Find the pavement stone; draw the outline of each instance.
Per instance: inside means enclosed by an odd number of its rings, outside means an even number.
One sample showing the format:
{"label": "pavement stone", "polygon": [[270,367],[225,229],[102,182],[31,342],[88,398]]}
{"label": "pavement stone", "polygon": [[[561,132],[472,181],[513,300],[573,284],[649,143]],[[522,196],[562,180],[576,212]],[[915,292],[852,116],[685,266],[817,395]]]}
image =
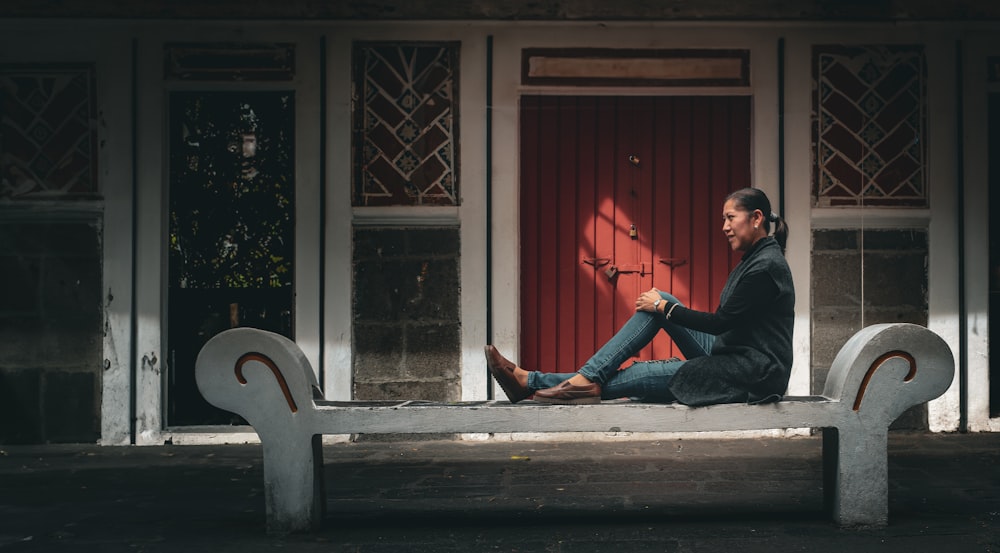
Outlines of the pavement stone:
{"label": "pavement stone", "polygon": [[0,446],[0,553],[27,551],[184,552],[342,551],[387,552],[626,552],[806,551],[811,552],[1000,552],[1000,434],[893,433],[890,438],[890,524],[877,529],[842,529],[833,525],[823,511],[820,437],[630,441],[626,439],[562,442],[516,441],[357,441],[324,447],[327,511],[323,526],[314,532],[280,536],[265,535],[261,453],[258,445],[119,447],[84,445]]}

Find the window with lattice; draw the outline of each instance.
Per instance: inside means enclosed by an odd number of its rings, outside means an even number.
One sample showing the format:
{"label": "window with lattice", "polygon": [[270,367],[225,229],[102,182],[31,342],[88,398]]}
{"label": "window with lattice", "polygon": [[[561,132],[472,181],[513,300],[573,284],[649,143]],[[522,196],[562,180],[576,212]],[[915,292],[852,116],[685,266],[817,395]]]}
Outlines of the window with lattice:
{"label": "window with lattice", "polygon": [[459,47],[457,43],[365,43],[355,43],[353,64],[354,70],[353,144],[355,160],[353,206],[451,206],[459,204],[458,185],[458,128],[457,103]]}
{"label": "window with lattice", "polygon": [[98,197],[97,166],[97,122],[94,66],[89,64],[63,65],[18,65],[0,66],[0,199],[48,200],[57,199],[92,199]]}
{"label": "window with lattice", "polygon": [[813,203],[819,207],[879,206],[884,207],[926,207],[928,203],[926,163],[926,64],[923,45],[893,45],[889,46],[814,46],[813,51],[814,96],[813,101]]}

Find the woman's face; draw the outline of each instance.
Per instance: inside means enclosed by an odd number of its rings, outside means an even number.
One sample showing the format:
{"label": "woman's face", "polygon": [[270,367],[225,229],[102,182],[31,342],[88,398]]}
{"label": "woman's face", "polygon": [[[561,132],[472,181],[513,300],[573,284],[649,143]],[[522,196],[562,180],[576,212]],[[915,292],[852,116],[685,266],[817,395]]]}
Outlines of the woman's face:
{"label": "woman's face", "polygon": [[763,237],[763,233],[759,228],[762,218],[759,210],[749,212],[739,206],[734,199],[726,200],[723,209],[723,231],[734,251],[746,251],[759,239]]}

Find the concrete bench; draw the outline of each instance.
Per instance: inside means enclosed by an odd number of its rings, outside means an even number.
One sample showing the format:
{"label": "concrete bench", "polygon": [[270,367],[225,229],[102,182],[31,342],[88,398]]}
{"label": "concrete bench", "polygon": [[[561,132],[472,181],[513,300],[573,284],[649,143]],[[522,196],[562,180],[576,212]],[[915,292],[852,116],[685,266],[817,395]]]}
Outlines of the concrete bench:
{"label": "concrete bench", "polygon": [[887,524],[888,508],[887,440],[889,424],[908,408],[940,396],[953,382],[954,364],[951,350],[939,336],[923,327],[910,324],[880,324],[862,329],[843,346],[831,367],[822,396],[788,397],[777,403],[758,405],[726,404],[695,408],[674,404],[651,404],[622,400],[575,406],[545,405],[528,401],[513,405],[505,401],[442,403],[419,401],[380,402],[323,400],[310,364],[294,342],[276,334],[249,328],[230,329],[212,338],[199,353],[195,375],[202,394],[210,403],[244,417],[255,428],[262,445],[268,532],[280,534],[315,527],[322,519],[325,501],[322,474],[322,434],[570,432],[676,432],[814,428],[823,429],[824,496],[834,521],[841,526],[878,526]]}

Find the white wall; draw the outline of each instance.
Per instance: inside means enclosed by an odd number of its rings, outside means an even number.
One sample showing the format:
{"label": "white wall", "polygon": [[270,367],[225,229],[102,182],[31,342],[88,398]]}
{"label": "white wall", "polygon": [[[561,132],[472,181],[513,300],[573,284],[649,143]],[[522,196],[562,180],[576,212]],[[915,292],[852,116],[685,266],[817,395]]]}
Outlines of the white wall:
{"label": "white wall", "polygon": [[[95,63],[99,120],[98,129],[98,185],[104,201],[60,202],[57,209],[92,211],[99,219],[103,213],[103,233],[104,263],[102,291],[104,319],[101,421],[101,444],[127,444],[131,440],[129,434],[131,379],[132,278],[131,274],[132,256],[131,206],[133,197],[131,182],[132,165],[130,64],[131,36],[121,25],[93,24],[86,29],[74,24],[23,21],[15,23],[0,22],[0,63],[60,64],[67,63]],[[101,35],[101,40],[93,40],[93,34]]]}
{"label": "white wall", "polygon": [[[969,347],[969,429],[998,431],[1000,423],[988,418],[988,371],[985,257],[986,216],[981,198],[986,193],[982,88],[985,84],[981,69],[993,33],[985,32],[966,42],[965,153],[966,296],[969,336],[959,336],[956,159],[954,46],[961,33],[946,25],[805,25],[654,23],[331,23],[17,22],[0,22],[0,61],[96,61],[103,119],[102,187],[105,191],[105,287],[116,299],[106,305],[108,326],[104,349],[111,366],[104,374],[103,443],[129,442],[130,397],[135,396],[137,443],[161,443],[173,433],[163,429],[164,308],[166,141],[165,110],[167,90],[187,86],[205,90],[205,83],[165,84],[162,77],[162,46],[165,41],[219,42],[290,41],[298,44],[296,81],[258,87],[296,88],[297,100],[296,326],[298,341],[316,370],[322,368],[327,398],[348,399],[351,391],[351,227],[357,223],[458,224],[461,228],[462,399],[485,399],[488,387],[481,346],[490,341],[506,352],[519,352],[518,100],[523,91],[567,93],[569,89],[528,87],[519,84],[522,47],[684,48],[745,48],[751,51],[753,106],[753,180],[778,203],[778,39],[785,37],[785,214],[791,230],[788,257],[797,285],[795,355],[790,395],[809,393],[810,232],[814,228],[863,225],[914,226],[930,229],[929,325],[952,346],[957,362],[960,344]],[[826,210],[810,208],[810,49],[812,44],[922,43],[927,45],[929,112],[929,177],[932,207],[928,210]],[[460,40],[461,207],[451,208],[351,208],[350,48],[354,40]],[[955,430],[960,414],[956,385],[930,406],[933,430]],[[486,176],[492,177],[492,336],[487,336],[486,269]],[[492,166],[486,167],[486,43],[493,36]],[[319,151],[320,62],[326,54],[326,150]],[[585,94],[692,94],[700,91],[680,89],[585,89]],[[132,43],[136,44],[137,142],[131,142]],[[138,164],[134,199],[131,162],[133,146]],[[326,184],[326,204],[320,206],[319,185],[322,176]],[[320,155],[326,158],[326,175],[318,175]],[[132,368],[136,371],[136,389],[129,386]],[[319,252],[320,234],[325,238],[326,250]],[[132,232],[133,198],[137,228]],[[324,285],[324,305],[317,300]]]}
{"label": "white wall", "polygon": [[[816,27],[800,26],[787,32],[788,70],[789,77],[787,92],[786,131],[788,182],[795,183],[794,212],[808,213],[811,228],[920,228],[929,230],[929,255],[928,326],[943,337],[952,349],[957,361],[959,348],[957,244],[954,127],[955,104],[951,86],[954,81],[952,34],[948,29],[933,29],[916,26],[902,26],[889,29],[879,26],[832,26]],[[834,44],[925,44],[928,69],[928,179],[931,209],[812,208],[809,197],[812,176],[811,141],[811,50],[813,45]],[[957,430],[959,419],[957,373],[955,383],[942,397],[929,403],[929,424],[933,431]],[[808,227],[799,232],[809,233]]]}
{"label": "white wall", "polygon": [[990,193],[988,178],[989,162],[987,148],[988,131],[986,118],[987,108],[987,92],[1000,93],[1000,84],[987,84],[986,57],[1000,57],[1000,50],[994,34],[977,33],[965,36],[963,41],[964,91],[964,119],[963,153],[965,184],[963,209],[965,260],[965,282],[966,332],[968,384],[968,430],[973,431],[1000,431],[1000,418],[990,418],[989,392],[990,388],[989,377],[990,354],[989,349],[989,240],[997,240],[997,229],[990,229],[987,197]]}

